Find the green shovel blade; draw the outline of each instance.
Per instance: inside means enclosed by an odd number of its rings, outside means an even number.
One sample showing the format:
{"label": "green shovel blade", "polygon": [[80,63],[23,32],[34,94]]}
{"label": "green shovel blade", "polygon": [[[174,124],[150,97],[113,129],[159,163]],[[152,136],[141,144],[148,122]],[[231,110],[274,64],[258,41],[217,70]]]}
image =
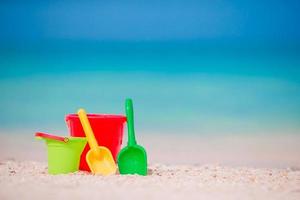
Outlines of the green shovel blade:
{"label": "green shovel blade", "polygon": [[147,175],[147,159],[146,152],[144,148],[138,145],[133,145],[135,146],[128,146],[121,150],[118,157],[118,165],[120,173],[121,174],[132,174]]}
{"label": "green shovel blade", "polygon": [[141,146],[136,143],[135,135],[134,131],[133,110],[132,100],[130,99],[126,99],[126,104],[125,102],[126,110],[127,121],[128,133],[128,143],[127,147],[123,148],[118,155],[118,165],[120,174],[132,174],[147,175],[147,155],[145,149]]}

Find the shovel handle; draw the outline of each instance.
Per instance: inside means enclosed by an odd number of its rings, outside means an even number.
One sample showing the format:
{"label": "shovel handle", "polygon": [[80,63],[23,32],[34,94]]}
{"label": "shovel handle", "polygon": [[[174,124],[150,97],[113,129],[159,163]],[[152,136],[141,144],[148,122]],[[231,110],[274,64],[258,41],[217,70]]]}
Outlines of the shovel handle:
{"label": "shovel handle", "polygon": [[61,141],[66,143],[70,140],[66,137],[62,137],[48,134],[40,132],[36,132],[35,135],[35,137],[39,137],[49,139]]}
{"label": "shovel handle", "polygon": [[136,141],[134,127],[134,115],[132,99],[126,99],[125,104],[125,108],[127,120],[128,136],[128,144],[129,146],[136,145]]}
{"label": "shovel handle", "polygon": [[85,110],[83,109],[79,109],[77,115],[78,113],[79,118],[83,128],[85,134],[87,138],[88,143],[91,149],[97,148],[98,146],[97,140],[96,140],[92,129],[90,124]]}

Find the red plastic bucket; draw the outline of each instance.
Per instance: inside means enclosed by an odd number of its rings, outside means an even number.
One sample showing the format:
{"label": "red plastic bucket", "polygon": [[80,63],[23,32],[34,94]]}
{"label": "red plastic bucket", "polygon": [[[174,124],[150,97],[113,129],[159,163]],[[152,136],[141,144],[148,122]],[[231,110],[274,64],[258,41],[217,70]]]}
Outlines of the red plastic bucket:
{"label": "red plastic bucket", "polygon": [[[123,135],[123,129],[125,120],[126,122],[126,117],[121,115],[94,114],[87,114],[88,118],[94,133],[96,139],[99,145],[107,147],[111,152],[115,161],[116,161],[117,155],[121,147]],[[74,137],[86,137],[84,132],[78,116],[77,114],[68,114],[65,119],[70,132],[70,135]],[[86,162],[86,154],[90,148],[88,144],[87,144],[84,149],[81,155],[80,163],[79,170],[91,171],[90,170]]]}

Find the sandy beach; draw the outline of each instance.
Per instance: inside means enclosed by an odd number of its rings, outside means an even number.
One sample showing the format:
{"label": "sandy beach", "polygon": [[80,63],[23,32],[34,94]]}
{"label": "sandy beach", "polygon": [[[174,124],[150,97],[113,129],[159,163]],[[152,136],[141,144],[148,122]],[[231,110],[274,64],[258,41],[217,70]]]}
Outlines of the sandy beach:
{"label": "sandy beach", "polygon": [[293,169],[286,169],[240,168],[225,167],[216,165],[206,165],[198,166],[192,165],[170,166],[159,164],[150,165],[149,176],[144,177],[138,176],[127,176],[115,175],[107,177],[95,176],[82,172],[66,175],[47,175],[46,163],[36,162],[27,162],[7,161],[1,163],[0,167],[1,179],[1,189],[0,194],[2,199],[100,199],[187,199],[200,199],[198,198],[210,199],[299,199],[300,195],[300,171]]}
{"label": "sandy beach", "polygon": [[243,199],[300,199],[300,181],[299,136],[296,135],[285,137],[279,135],[270,137],[264,136],[244,136],[234,137],[225,136],[207,137],[203,136],[177,137],[173,136],[171,141],[167,136],[152,135],[146,134],[140,137],[140,141],[147,148],[149,160],[149,175],[145,177],[139,176],[123,176],[118,174],[106,177],[96,176],[83,172],[64,175],[47,175],[46,150],[44,144],[24,135],[23,142],[18,141],[19,146],[14,145],[15,135],[7,136],[1,134],[0,185],[0,199],[7,199],[118,199]]}

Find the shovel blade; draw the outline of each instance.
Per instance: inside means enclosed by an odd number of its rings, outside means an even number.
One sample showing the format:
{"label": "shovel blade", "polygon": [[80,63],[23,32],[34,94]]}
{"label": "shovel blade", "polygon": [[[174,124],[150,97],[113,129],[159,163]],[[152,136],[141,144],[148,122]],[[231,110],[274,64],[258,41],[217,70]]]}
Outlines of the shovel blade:
{"label": "shovel blade", "polygon": [[99,146],[99,147],[91,149],[90,149],[86,155],[86,160],[92,172],[92,173],[102,175],[110,175],[115,173],[116,171],[116,165],[113,158],[111,153],[110,150],[105,147],[101,146]]}
{"label": "shovel blade", "polygon": [[118,165],[120,174],[132,174],[147,175],[147,157],[146,152],[144,148],[138,145],[133,145],[135,146],[128,146],[121,150],[118,156]]}

